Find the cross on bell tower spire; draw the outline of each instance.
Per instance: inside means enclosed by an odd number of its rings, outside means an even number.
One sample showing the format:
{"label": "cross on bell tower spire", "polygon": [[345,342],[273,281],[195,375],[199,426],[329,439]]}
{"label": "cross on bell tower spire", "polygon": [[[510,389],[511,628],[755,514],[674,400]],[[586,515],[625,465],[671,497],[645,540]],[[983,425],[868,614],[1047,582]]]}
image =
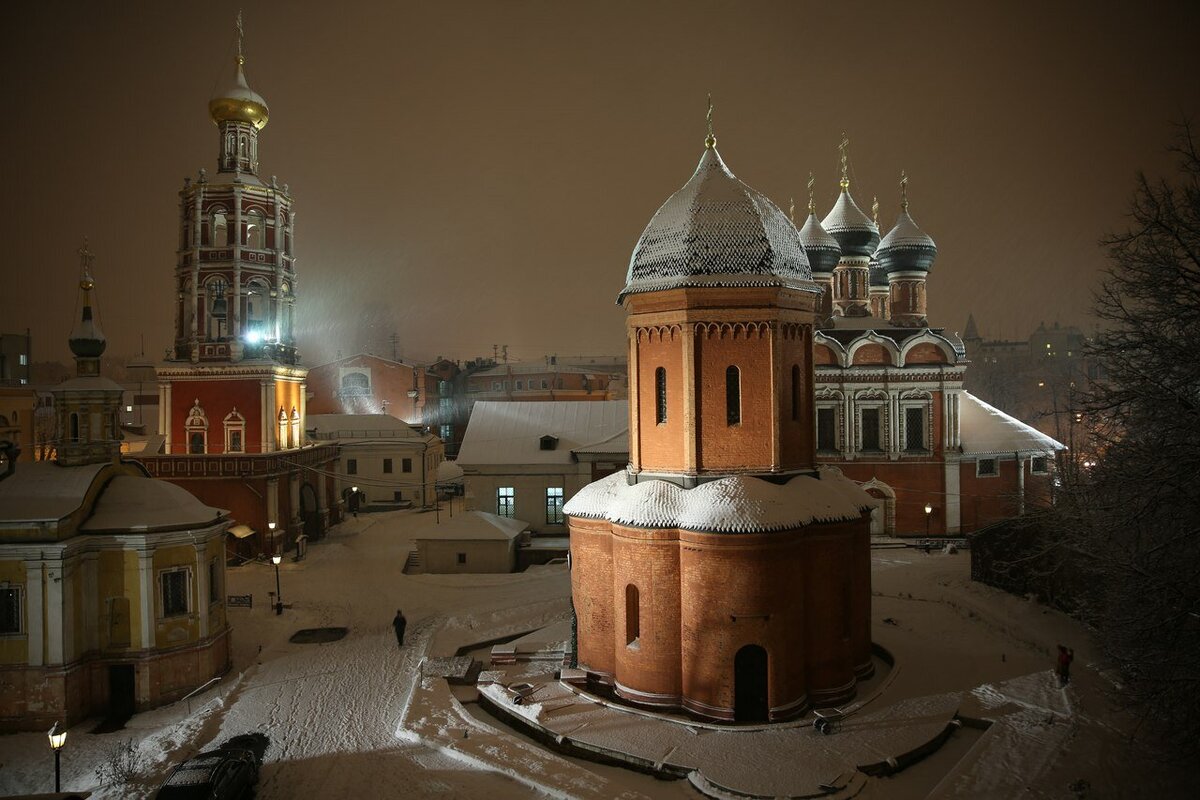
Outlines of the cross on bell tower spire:
{"label": "cross on bell tower spire", "polygon": [[714,149],[716,144],[716,138],[713,131],[713,105],[711,97],[711,92],[708,96],[706,120],[707,124],[707,134],[705,140],[705,145],[706,149]]}

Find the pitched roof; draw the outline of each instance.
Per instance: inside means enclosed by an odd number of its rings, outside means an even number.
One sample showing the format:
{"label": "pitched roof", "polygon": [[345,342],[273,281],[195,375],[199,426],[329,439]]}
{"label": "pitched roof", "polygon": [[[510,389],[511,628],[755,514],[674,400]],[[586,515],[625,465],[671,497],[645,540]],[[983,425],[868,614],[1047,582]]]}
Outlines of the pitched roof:
{"label": "pitched roof", "polygon": [[415,431],[404,421],[387,414],[311,414],[306,416],[306,425],[309,430],[316,430],[316,439],[327,440],[394,439],[433,439],[431,435],[422,434]]}
{"label": "pitched roof", "polygon": [[470,540],[511,540],[530,527],[528,523],[518,519],[512,519],[481,511],[471,511],[457,515],[450,521],[427,529],[414,537],[414,541],[427,540],[447,540],[451,541]]}
{"label": "pitched roof", "polygon": [[[589,448],[618,434],[626,436],[625,452],[629,451],[627,442],[629,411],[628,400],[610,401],[499,402],[481,401],[474,405],[457,461],[461,465],[571,463],[574,451],[597,452]],[[543,436],[555,436],[558,440],[554,449],[542,450],[540,441]]]}
{"label": "pitched roof", "polygon": [[1050,454],[1067,449],[1065,445],[964,391],[961,395],[960,414],[960,431],[963,453],[967,455],[986,454],[1009,454],[1019,452],[1030,452]]}

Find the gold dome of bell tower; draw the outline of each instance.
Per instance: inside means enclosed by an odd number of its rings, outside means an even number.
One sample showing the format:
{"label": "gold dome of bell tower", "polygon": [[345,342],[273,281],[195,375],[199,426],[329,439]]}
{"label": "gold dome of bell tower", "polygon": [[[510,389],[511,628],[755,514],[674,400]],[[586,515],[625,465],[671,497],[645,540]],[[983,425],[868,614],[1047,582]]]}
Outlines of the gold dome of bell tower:
{"label": "gold dome of bell tower", "polygon": [[[245,57],[239,52],[235,62],[235,71],[233,83],[209,101],[209,111],[214,123],[219,125],[224,122],[242,122],[251,124],[257,130],[261,130],[268,123],[269,111],[265,100],[249,87],[245,77],[244,69]],[[239,51],[241,41],[239,35]]]}

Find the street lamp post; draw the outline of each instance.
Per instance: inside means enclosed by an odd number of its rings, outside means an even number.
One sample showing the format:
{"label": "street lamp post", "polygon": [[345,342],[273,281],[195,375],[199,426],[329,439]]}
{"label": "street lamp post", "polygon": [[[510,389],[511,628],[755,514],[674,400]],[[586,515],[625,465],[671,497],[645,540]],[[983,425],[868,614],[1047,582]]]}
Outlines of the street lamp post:
{"label": "street lamp post", "polygon": [[57,720],[48,733],[49,743],[55,755],[55,793],[61,792],[60,769],[60,759],[61,751],[65,743],[67,735],[66,730],[58,732],[58,723]]}
{"label": "street lamp post", "polygon": [[272,521],[268,523],[268,527],[271,533],[271,560],[275,567],[276,582],[277,586],[276,593],[276,611],[277,615],[281,615],[282,611],[282,605],[280,587],[279,565],[281,561],[281,556],[277,551],[275,545],[274,532],[276,528],[276,522]]}
{"label": "street lamp post", "polygon": [[275,567],[276,585],[277,583],[276,596],[276,611],[277,615],[282,615],[282,603],[280,581],[279,566],[283,557],[278,553],[274,553],[271,559]]}
{"label": "street lamp post", "polygon": [[924,507],[924,509],[926,516],[926,535],[928,539],[930,536],[930,526],[933,509],[932,505],[927,502]]}

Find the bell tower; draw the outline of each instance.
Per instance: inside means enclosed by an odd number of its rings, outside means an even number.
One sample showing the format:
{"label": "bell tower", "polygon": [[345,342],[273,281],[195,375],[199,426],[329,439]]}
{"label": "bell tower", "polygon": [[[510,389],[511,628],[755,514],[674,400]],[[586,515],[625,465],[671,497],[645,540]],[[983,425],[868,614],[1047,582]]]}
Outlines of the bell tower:
{"label": "bell tower", "polygon": [[267,183],[259,177],[259,134],[269,121],[267,102],[247,85],[241,14],[236,23],[237,51],[232,77],[208,104],[210,115],[218,130],[217,172],[211,176],[202,168],[195,180],[185,178],[180,200],[175,302],[175,337],[169,360],[202,363],[266,360],[284,364],[298,364],[294,335],[297,280],[294,268],[294,203],[285,183],[281,188],[273,175]]}

